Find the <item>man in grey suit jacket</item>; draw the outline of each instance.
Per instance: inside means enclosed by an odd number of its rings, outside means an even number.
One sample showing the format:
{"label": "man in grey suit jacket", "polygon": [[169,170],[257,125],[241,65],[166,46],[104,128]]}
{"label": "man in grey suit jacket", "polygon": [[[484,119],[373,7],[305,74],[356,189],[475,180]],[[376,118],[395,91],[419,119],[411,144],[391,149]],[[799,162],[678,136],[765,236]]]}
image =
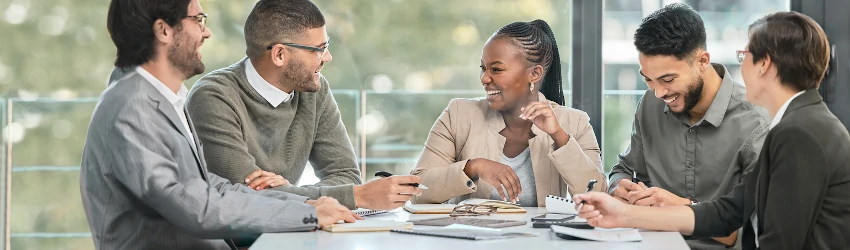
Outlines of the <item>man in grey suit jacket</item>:
{"label": "man in grey suit jacket", "polygon": [[105,90],[94,112],[89,129],[81,166],[81,188],[83,203],[96,247],[100,249],[229,249],[225,239],[271,232],[304,231],[335,223],[340,220],[351,222],[355,219],[351,212],[332,198],[323,197],[313,201],[301,196],[270,190],[256,191],[207,172],[202,147],[193,133],[193,126],[183,107],[187,90],[181,81],[205,71],[197,48],[211,35],[205,26],[206,16],[196,0],[113,0],[109,8],[108,29],[117,49],[116,67],[124,68],[140,64]]}

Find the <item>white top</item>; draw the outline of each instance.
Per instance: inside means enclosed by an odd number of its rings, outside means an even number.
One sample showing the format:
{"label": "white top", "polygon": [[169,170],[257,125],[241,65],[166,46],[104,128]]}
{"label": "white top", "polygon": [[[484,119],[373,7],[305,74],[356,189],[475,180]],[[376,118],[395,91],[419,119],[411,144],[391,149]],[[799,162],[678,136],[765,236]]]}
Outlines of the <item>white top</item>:
{"label": "white top", "polygon": [[250,85],[255,90],[271,105],[276,108],[279,105],[292,99],[292,95],[289,93],[287,93],[271,84],[261,77],[252,64],[249,58],[245,63],[245,69],[247,78]]}
{"label": "white top", "polygon": [[[524,207],[538,207],[537,201],[536,186],[530,153],[530,148],[527,148],[516,156],[512,158],[506,156],[502,153],[500,163],[511,167],[519,179],[522,191],[518,198],[518,203]],[[497,190],[494,187],[490,199],[501,200]],[[501,189],[507,196],[507,192],[501,187],[496,187]]]}
{"label": "white top", "polygon": [[148,81],[153,87],[171,103],[185,128],[188,134],[187,136],[195,143],[184,109],[188,90],[182,83],[177,93],[174,92],[158,79],[140,66],[137,66],[134,70]]}
{"label": "white top", "polygon": [[[790,98],[782,105],[769,125],[769,129],[773,128],[779,123],[792,100],[799,96],[805,92],[804,90],[797,93]],[[754,230],[755,240],[755,244],[758,249],[759,246],[758,235],[758,226],[757,228],[758,220],[757,216],[754,210],[751,217],[752,226]]]}

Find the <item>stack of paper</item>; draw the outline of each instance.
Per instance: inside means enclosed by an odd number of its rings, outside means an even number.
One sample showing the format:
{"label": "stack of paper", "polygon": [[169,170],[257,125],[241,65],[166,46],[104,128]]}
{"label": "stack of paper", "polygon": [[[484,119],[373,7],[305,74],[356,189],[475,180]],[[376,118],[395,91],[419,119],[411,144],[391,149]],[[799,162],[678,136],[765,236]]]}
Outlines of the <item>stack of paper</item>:
{"label": "stack of paper", "polygon": [[413,223],[409,222],[386,221],[376,220],[359,220],[353,223],[341,223],[323,227],[322,229],[326,231],[335,233],[338,232],[365,232],[388,231],[395,229],[401,229],[408,230],[413,229]]}
{"label": "stack of paper", "polygon": [[456,205],[457,204],[409,204],[404,206],[403,209],[413,214],[450,214],[454,208],[460,205],[485,205],[497,207],[497,213],[526,213],[527,210],[513,203],[502,201],[487,199],[478,199],[474,198],[465,200]]}
{"label": "stack of paper", "polygon": [[578,229],[554,225],[550,227],[559,237],[566,238],[573,237],[588,240],[608,242],[633,242],[642,241],[642,237],[637,229],[608,230],[590,229]]}

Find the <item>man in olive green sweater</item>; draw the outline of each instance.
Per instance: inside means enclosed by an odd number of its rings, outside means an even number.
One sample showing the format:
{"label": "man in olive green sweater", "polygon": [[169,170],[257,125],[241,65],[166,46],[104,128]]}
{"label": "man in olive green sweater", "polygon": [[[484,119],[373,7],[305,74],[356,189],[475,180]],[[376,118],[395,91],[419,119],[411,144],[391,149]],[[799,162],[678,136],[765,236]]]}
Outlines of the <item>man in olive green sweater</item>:
{"label": "man in olive green sweater", "polygon": [[[353,149],[341,119],[339,111],[326,79],[319,73],[325,63],[331,61],[324,17],[315,5],[306,0],[260,0],[245,21],[245,37],[248,57],[228,67],[214,71],[200,79],[191,89],[188,100],[188,111],[192,117],[207,160],[209,171],[235,182],[243,182],[256,189],[270,188],[310,197],[331,196],[349,208],[390,209],[399,207],[422,191],[408,184],[419,183],[421,179],[415,176],[396,176],[376,180],[363,185]],[[311,186],[290,185],[288,180],[298,180],[309,160],[321,181]]]}

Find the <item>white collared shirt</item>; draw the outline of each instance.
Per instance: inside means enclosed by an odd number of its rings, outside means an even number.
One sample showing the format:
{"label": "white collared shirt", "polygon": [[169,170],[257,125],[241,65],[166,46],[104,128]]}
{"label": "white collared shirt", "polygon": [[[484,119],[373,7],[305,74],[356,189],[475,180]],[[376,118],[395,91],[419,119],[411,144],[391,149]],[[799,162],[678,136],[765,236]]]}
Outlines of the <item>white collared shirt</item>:
{"label": "white collared shirt", "polygon": [[245,72],[249,83],[252,87],[255,90],[271,105],[276,108],[279,105],[292,99],[292,94],[284,92],[284,91],[274,86],[261,77],[252,64],[251,60],[249,58],[245,63]]}
{"label": "white collared shirt", "polygon": [[[797,93],[790,98],[783,104],[775,115],[770,124],[769,129],[773,128],[779,123],[787,109],[790,103],[797,97],[806,92],[805,90],[804,90]],[[752,228],[753,226],[755,237],[755,244],[758,249],[759,246],[758,235],[758,230],[757,223],[758,225],[758,220],[757,216],[755,212],[751,216]]]}
{"label": "white collared shirt", "polygon": [[184,111],[185,103],[188,92],[187,88],[182,83],[177,93],[174,92],[158,79],[140,66],[135,68],[135,71],[148,81],[159,93],[165,97],[174,108],[184,127],[188,134],[187,136],[191,139],[193,144],[195,143],[193,135],[188,123],[186,115]]}
{"label": "white collared shirt", "polygon": [[775,127],[780,121],[788,107],[791,101],[794,100],[794,99],[807,91],[804,90],[797,93],[790,98],[783,104],[775,115],[769,126],[769,130]]}

